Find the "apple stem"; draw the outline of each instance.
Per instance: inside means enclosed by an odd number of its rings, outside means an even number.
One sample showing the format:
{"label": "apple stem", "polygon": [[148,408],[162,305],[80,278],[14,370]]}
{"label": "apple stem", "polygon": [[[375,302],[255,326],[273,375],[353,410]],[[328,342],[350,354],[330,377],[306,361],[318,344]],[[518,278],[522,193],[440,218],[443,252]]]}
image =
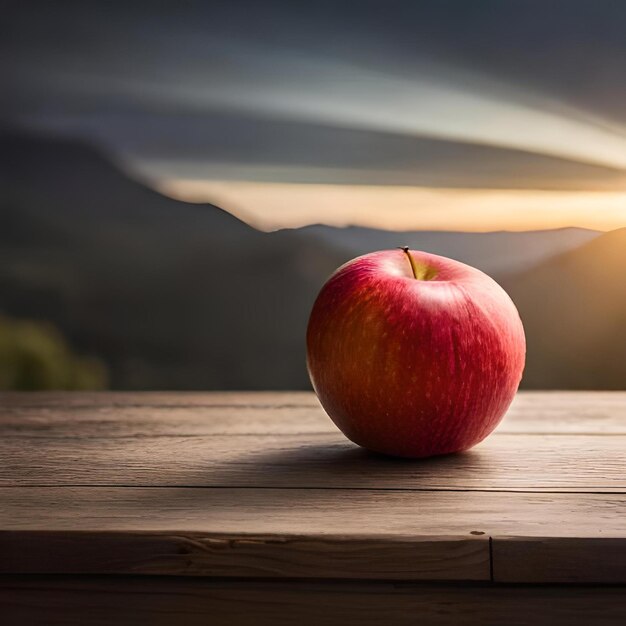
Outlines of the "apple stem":
{"label": "apple stem", "polygon": [[406,255],[409,261],[413,275],[415,279],[418,279],[418,271],[416,266],[415,261],[412,256],[409,252],[409,247],[407,246],[401,246],[400,248]]}

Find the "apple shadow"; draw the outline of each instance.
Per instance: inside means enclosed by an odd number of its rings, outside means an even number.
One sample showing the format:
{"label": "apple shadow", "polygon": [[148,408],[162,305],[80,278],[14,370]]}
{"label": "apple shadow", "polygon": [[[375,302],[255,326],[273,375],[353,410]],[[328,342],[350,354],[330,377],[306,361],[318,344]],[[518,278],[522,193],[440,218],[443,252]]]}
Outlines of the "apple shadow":
{"label": "apple shadow", "polygon": [[242,498],[246,497],[244,491],[248,489],[285,490],[283,497],[295,500],[312,499],[329,490],[369,490],[404,491],[464,490],[468,488],[467,469],[473,475],[488,472],[489,460],[476,449],[459,453],[422,459],[412,459],[388,456],[364,449],[342,438],[332,442],[287,442],[279,449],[251,451],[246,450],[225,460],[206,461],[206,467],[190,469],[183,477],[178,473],[169,480],[166,474],[161,476],[160,482],[168,486],[197,488],[197,496],[210,498],[211,487],[223,489],[242,490]]}
{"label": "apple shadow", "polygon": [[[431,528],[416,519],[445,491],[466,492],[454,497],[454,503],[475,502],[467,506],[473,511],[483,503],[469,490],[477,475],[491,467],[489,455],[475,449],[451,455],[421,459],[409,459],[386,456],[363,449],[337,435],[324,434],[307,443],[287,436],[284,443],[273,441],[274,449],[263,448],[261,441],[256,452],[242,448],[232,451],[228,458],[198,459],[177,469],[170,465],[158,473],[158,478],[119,492],[125,515],[142,519],[146,530],[160,531],[168,520],[173,520],[170,530],[205,533],[245,534],[252,528],[258,528],[257,534],[277,532],[288,534],[338,532],[358,532],[362,528],[382,533]],[[89,515],[96,519],[99,530],[118,529],[119,518],[110,514],[110,498],[104,497],[89,500]],[[467,533],[480,534],[468,519]],[[155,464],[149,473],[154,477],[158,470]],[[385,510],[396,511],[395,515],[386,516]],[[447,501],[442,510],[455,505]],[[438,522],[434,518],[432,529]]]}
{"label": "apple shadow", "polygon": [[[253,458],[245,460],[239,459],[214,466],[210,472],[211,478],[242,485],[253,479],[257,486],[299,486],[311,488],[343,487],[348,488],[378,488],[403,487],[394,482],[394,477],[404,476],[429,480],[437,478],[443,470],[446,474],[467,464],[468,458],[476,456],[475,450],[433,457],[415,459],[391,456],[368,450],[350,442],[346,441],[334,443],[312,443],[295,445],[289,448],[257,453]],[[425,485],[415,484],[405,488],[417,488]]]}

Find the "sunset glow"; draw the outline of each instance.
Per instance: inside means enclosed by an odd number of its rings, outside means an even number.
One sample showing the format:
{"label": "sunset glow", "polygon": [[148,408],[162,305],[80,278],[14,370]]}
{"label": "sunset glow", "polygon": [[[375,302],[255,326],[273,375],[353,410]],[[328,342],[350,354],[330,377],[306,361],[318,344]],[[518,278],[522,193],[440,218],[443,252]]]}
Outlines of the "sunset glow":
{"label": "sunset glow", "polygon": [[165,194],[190,202],[210,202],[222,207],[254,226],[263,230],[304,226],[313,223],[323,223],[337,226],[358,225],[395,230],[454,230],[473,231],[542,229],[574,226],[604,230],[626,226],[626,192],[576,192],[517,190],[436,189],[423,187],[267,183],[238,181],[183,180],[166,180],[157,186]]}

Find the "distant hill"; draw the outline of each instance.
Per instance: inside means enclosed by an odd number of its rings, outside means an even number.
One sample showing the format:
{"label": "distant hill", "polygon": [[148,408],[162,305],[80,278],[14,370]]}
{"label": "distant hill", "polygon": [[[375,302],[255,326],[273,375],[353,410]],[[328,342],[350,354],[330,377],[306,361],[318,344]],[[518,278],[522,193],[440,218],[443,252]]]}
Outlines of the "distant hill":
{"label": "distant hill", "polygon": [[587,245],[555,257],[530,270],[503,280],[503,284],[517,305],[525,327],[528,342],[527,365],[523,385],[529,388],[586,389],[626,389],[626,227],[602,235]]}
{"label": "distant hill", "polygon": [[[100,357],[107,365],[114,389],[293,389],[309,387],[305,366],[304,337],[309,311],[320,286],[336,267],[361,252],[405,244],[463,260],[491,272],[509,288],[522,313],[529,337],[529,362],[524,384],[536,387],[624,387],[624,282],[619,286],[620,268],[625,268],[623,233],[604,235],[577,229],[528,233],[393,233],[360,228],[338,229],[320,226],[261,234],[213,204],[192,205],[165,197],[129,176],[109,156],[80,141],[13,132],[0,136],[0,314],[50,322],[63,332],[78,353]],[[573,249],[553,259],[547,256]]]}
{"label": "distant hill", "polygon": [[497,277],[512,272],[518,272],[533,266],[550,257],[585,244],[599,235],[599,231],[577,228],[567,228],[548,230],[516,232],[503,231],[482,233],[473,232],[418,231],[394,232],[354,226],[343,228],[315,225],[300,230],[345,251],[350,256],[356,256],[376,249],[389,248],[405,245],[417,250],[423,250],[462,261]]}
{"label": "distant hill", "polygon": [[77,141],[6,133],[0,140],[3,159],[0,169],[0,311],[17,316],[50,321],[60,328],[80,352],[101,356],[109,366],[112,386],[119,388],[191,389],[196,388],[303,388],[308,384],[304,361],[304,334],[308,312],[323,278],[346,259],[342,255],[299,233],[262,234],[215,206],[187,204],[164,197],[131,178],[99,151]]}

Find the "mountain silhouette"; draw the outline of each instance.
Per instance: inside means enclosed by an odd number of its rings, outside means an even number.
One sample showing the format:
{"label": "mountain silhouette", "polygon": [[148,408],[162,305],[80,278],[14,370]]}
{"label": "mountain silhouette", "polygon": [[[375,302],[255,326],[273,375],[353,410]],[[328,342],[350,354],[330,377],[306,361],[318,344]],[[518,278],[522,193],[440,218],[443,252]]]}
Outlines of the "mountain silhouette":
{"label": "mountain silhouette", "polygon": [[0,269],[0,309],[10,315],[53,321],[80,351],[102,357],[109,366],[112,385],[117,388],[302,388],[308,384],[304,361],[304,334],[308,313],[321,279],[346,259],[338,253],[297,233],[262,234],[213,205],[191,205],[162,196],[127,175],[99,151],[78,141],[13,133],[0,138],[3,160],[0,170],[0,238],[3,260]]}
{"label": "mountain silhouette", "polygon": [[510,231],[483,232],[419,231],[394,232],[354,226],[339,228],[322,225],[316,225],[299,229],[316,238],[345,250],[349,256],[357,256],[373,250],[408,245],[411,249],[427,251],[452,258],[473,266],[491,275],[499,276],[522,271],[560,253],[577,247],[594,239],[599,235],[598,231],[580,228],[564,228],[547,230],[514,232]]}
{"label": "mountain silhouette", "polygon": [[510,291],[521,312],[530,341],[525,383],[529,387],[624,387],[624,337],[626,300],[618,269],[626,267],[624,231],[604,235],[580,229],[518,233],[395,233],[371,229],[317,226],[262,234],[217,206],[189,204],[163,196],[125,172],[124,164],[82,141],[23,132],[0,132],[0,313],[54,323],[81,354],[98,356],[107,364],[112,387],[122,389],[293,389],[309,387],[305,366],[304,337],[309,312],[319,288],[334,269],[359,253],[405,244],[466,261],[494,274]]}

